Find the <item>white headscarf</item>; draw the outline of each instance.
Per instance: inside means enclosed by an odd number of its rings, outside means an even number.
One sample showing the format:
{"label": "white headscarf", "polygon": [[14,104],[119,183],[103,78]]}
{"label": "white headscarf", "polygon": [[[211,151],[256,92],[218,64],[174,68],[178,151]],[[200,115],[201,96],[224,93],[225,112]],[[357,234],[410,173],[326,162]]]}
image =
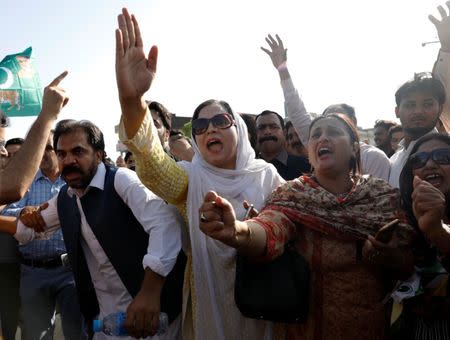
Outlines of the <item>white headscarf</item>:
{"label": "white headscarf", "polygon": [[272,324],[267,322],[244,318],[237,308],[234,301],[234,287],[236,250],[205,235],[199,228],[199,209],[207,192],[213,190],[230,201],[234,208],[238,219],[243,219],[245,212],[242,204],[245,199],[259,210],[270,193],[284,181],[278,174],[274,166],[260,159],[255,159],[255,153],[250,144],[246,124],[238,114],[233,114],[236,123],[238,142],[237,149],[236,168],[232,170],[215,167],[205,161],[200,152],[193,137],[194,156],[192,162],[179,162],[189,174],[189,184],[187,200],[187,213],[189,221],[189,226],[195,294],[194,298],[194,326],[196,338],[201,339],[269,339],[272,335]]}

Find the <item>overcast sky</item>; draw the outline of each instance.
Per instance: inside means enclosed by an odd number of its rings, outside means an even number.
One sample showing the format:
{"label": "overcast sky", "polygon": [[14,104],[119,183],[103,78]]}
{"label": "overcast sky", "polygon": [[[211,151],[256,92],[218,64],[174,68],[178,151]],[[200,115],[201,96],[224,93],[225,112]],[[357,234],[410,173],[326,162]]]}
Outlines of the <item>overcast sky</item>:
{"label": "overcast sky", "polygon": [[[266,108],[283,113],[283,98],[278,76],[267,55],[260,50],[268,33],[278,33],[288,49],[288,64],[295,84],[302,96],[308,111],[321,112],[329,103],[346,102],[356,107],[359,126],[371,127],[377,118],[394,119],[394,93],[401,84],[411,78],[415,72],[431,71],[440,44],[433,44],[422,47],[423,42],[437,40],[435,27],[428,20],[428,14],[438,15],[436,8],[440,1],[399,0],[391,1],[341,0],[314,1],[260,0],[136,0],[132,1],[98,0],[59,1],[55,0],[23,1],[1,0],[3,29],[0,57],[19,52],[31,45],[43,87],[64,70],[68,70],[69,74],[61,85],[69,92],[70,101],[60,118],[90,119],[104,131],[109,156],[116,159],[114,127],[120,118],[114,70],[115,29],[121,8],[126,5],[140,22],[146,51],[155,43],[159,48],[158,74],[146,98],[161,102],[179,116],[191,116],[196,106],[204,100],[212,98],[227,100],[237,112],[259,113]],[[14,118],[7,138],[24,135],[33,119],[27,118]]]}

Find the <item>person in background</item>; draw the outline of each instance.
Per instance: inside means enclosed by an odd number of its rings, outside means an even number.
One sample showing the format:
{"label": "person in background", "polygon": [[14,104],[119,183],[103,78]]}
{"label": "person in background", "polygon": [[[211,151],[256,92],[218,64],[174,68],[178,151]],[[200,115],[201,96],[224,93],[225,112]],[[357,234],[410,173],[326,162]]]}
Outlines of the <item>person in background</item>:
{"label": "person in background", "polygon": [[127,151],[124,158],[125,164],[127,168],[133,171],[135,171],[135,163],[133,153],[129,151]]}
{"label": "person in background", "polygon": [[308,152],[307,150],[300,140],[300,139],[297,132],[293,126],[292,122],[291,121],[287,121],[285,125],[285,130],[286,148],[288,153],[295,156],[301,156],[307,158],[308,156]]}
{"label": "person in background", "polygon": [[24,142],[24,139],[22,138],[13,138],[6,141],[5,147],[8,152],[8,157],[11,157],[20,149]]}
{"label": "person in background", "polygon": [[[288,339],[385,339],[386,312],[383,300],[387,292],[386,284],[389,280],[407,278],[413,271],[412,253],[409,246],[414,236],[413,228],[407,224],[406,217],[401,209],[398,189],[391,188],[386,181],[372,176],[361,176],[358,135],[351,121],[344,116],[330,115],[316,118],[310,125],[308,149],[310,161],[313,167],[313,173],[285,183],[274,191],[257,217],[243,221],[237,220],[233,207],[226,198],[211,191],[205,195],[199,212],[205,217],[199,228],[207,235],[234,248],[244,256],[250,257],[256,261],[270,261],[283,254],[287,241],[296,240],[296,248],[305,258],[311,269],[310,311],[306,323],[288,325]],[[386,224],[396,219],[400,221],[392,236],[382,241],[376,238],[378,231]]]}
{"label": "person in background", "polygon": [[396,124],[396,125],[391,127],[389,130],[389,137],[391,141],[391,147],[394,151],[395,154],[395,152],[398,148],[398,146],[401,140],[404,138],[403,129],[401,125]]}
{"label": "person in background", "polygon": [[392,149],[389,131],[390,128],[396,125],[394,122],[386,120],[376,120],[374,127],[374,139],[376,147],[377,147],[385,153],[387,157],[391,157],[394,153],[395,149]]}
{"label": "person in background", "polygon": [[[270,49],[264,47],[260,47],[270,58],[279,75],[284,96],[286,112],[288,117],[298,134],[303,145],[307,148],[309,128],[312,118],[307,112],[304,104],[297,90],[294,86],[287,64],[287,50],[284,46],[282,41],[277,34],[275,39],[270,35],[265,39],[268,44]],[[390,168],[389,160],[385,154],[377,148],[366,143],[360,142],[362,169],[362,174],[369,174],[376,177],[388,180],[389,176]],[[326,108],[323,114],[336,113],[341,113],[346,115],[351,119],[355,126],[357,126],[357,122],[354,108],[346,104],[335,104]]]}
{"label": "person in background", "polygon": [[397,91],[395,95],[396,103],[396,116],[400,119],[404,134],[404,139],[399,143],[399,147],[390,159],[391,165],[391,172],[389,178],[389,183],[395,187],[399,187],[399,180],[400,174],[409,156],[412,149],[419,138],[429,133],[436,131],[435,128],[442,111],[447,97],[442,82],[428,73],[415,74],[415,78],[403,84]]}
{"label": "person in background", "polygon": [[244,113],[240,114],[245,123],[247,127],[250,143],[252,147],[255,151],[255,154],[258,154],[257,147],[257,131],[255,119],[255,116],[250,114],[249,114]]}
{"label": "person in background", "polygon": [[123,156],[122,155],[121,153],[117,158],[115,164],[115,166],[120,167],[127,167],[126,163]]}
{"label": "person in background", "polygon": [[[6,129],[9,124],[9,120],[5,113],[1,110],[0,111],[0,156],[2,159],[6,159],[8,157],[8,153],[5,147],[6,143]],[[3,161],[0,165],[4,165]]]}
{"label": "person in background", "polygon": [[[19,256],[17,248],[17,241],[10,235],[4,233],[0,233],[0,309],[1,333],[4,340],[14,340],[18,324],[19,317],[20,299],[19,291],[20,281],[20,267]],[[0,164],[4,165],[13,158],[15,150],[13,151],[11,156],[6,148],[5,135],[5,127],[7,126],[8,120],[2,111],[0,111]],[[0,206],[0,215],[4,207]]]}
{"label": "person in background", "polygon": [[416,273],[413,280],[408,281],[417,283],[409,296],[402,301],[403,307],[403,313],[398,324],[403,325],[394,336],[399,339],[438,339],[443,340],[450,339],[450,214],[450,136],[442,134],[432,133],[419,138],[413,147],[400,176],[400,189],[403,205],[408,215],[410,222],[415,228],[419,235],[414,244],[414,250]]}
{"label": "person in background", "polygon": [[[416,141],[420,138],[428,133],[437,132],[436,126],[442,126],[447,132],[450,131],[450,102],[448,99],[450,88],[450,17],[442,6],[438,6],[438,10],[441,16],[441,21],[431,15],[428,17],[436,28],[441,46],[437,59],[434,65],[432,73],[423,72],[415,74],[413,79],[403,84],[395,93],[396,107],[395,111],[397,116],[400,120],[402,125],[404,136],[403,140],[399,143],[399,147],[390,160],[391,164],[391,170],[389,182],[392,186],[399,187],[399,178],[402,170]],[[450,6],[447,2],[447,7]]]}
{"label": "person in background", "polygon": [[256,117],[257,142],[259,153],[259,157],[274,165],[280,175],[286,180],[290,180],[298,177],[310,171],[310,165],[307,158],[302,156],[289,155],[286,149],[286,142],[284,132],[284,120],[280,115],[273,111],[265,110]]}
{"label": "person in background", "polygon": [[168,153],[170,154],[169,141],[170,134],[172,122],[171,121],[171,115],[167,108],[164,107],[161,103],[154,101],[147,101],[149,109],[153,119],[154,124],[157,130],[158,136],[164,149]]}
{"label": "person in background", "polygon": [[[82,339],[86,336],[77,296],[77,292],[71,268],[63,266],[61,256],[66,253],[62,230],[57,230],[50,238],[43,240],[35,240],[25,245],[19,245],[21,268],[20,291],[21,302],[22,338],[27,340],[38,339],[53,339],[56,305],[58,305],[61,315],[63,333],[66,339]],[[29,206],[37,206],[49,200],[56,195],[66,183],[62,178],[52,140],[53,133],[52,131],[47,141],[45,151],[38,171],[33,182],[24,197],[18,202],[8,205],[1,214],[18,217],[29,213]]]}
{"label": "person in background", "polygon": [[192,147],[191,141],[179,130],[171,130],[169,140],[169,144],[170,154],[178,161],[186,161],[191,162],[194,155],[194,151]]}

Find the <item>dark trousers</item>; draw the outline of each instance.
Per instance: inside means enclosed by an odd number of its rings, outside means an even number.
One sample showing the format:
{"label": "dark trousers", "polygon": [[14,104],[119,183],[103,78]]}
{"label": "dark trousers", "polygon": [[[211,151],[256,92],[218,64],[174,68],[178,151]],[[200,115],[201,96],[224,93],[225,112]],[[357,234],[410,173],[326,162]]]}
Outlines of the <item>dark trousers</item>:
{"label": "dark trousers", "polygon": [[3,339],[8,340],[14,340],[18,324],[20,301],[19,291],[20,283],[20,263],[0,263],[0,312],[1,324]]}
{"label": "dark trousers", "polygon": [[85,332],[83,319],[80,311],[75,284],[72,271],[62,266],[46,269],[22,265],[21,269],[22,273],[20,287],[22,306],[21,310],[22,320],[21,326],[23,335],[22,339],[29,340],[42,340],[53,339],[54,319],[56,305],[57,303],[60,309],[62,327],[65,339],[70,340],[79,340],[85,338]]}

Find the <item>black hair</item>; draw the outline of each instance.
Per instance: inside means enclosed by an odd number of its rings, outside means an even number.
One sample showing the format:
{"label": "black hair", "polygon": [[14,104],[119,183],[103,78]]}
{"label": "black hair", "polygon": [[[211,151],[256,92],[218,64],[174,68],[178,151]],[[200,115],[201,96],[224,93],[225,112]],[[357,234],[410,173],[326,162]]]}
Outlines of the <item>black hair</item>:
{"label": "black hair", "polygon": [[257,133],[255,116],[248,114],[243,113],[241,114],[240,114],[245,123],[247,127],[250,143],[253,149],[256,150],[257,140]]}
{"label": "black hair", "polygon": [[22,145],[24,143],[24,139],[22,138],[11,138],[13,139],[9,139],[5,144],[5,148],[9,146],[10,145]]}
{"label": "black hair", "polygon": [[429,93],[438,101],[439,105],[444,105],[446,98],[445,89],[441,81],[428,73],[419,73],[415,75],[414,79],[409,81],[405,83],[396,91],[395,96],[396,105],[400,106],[401,101],[407,96],[415,92],[422,92]]}
{"label": "black hair", "polygon": [[393,126],[389,128],[389,129],[388,133],[391,138],[393,134],[399,132],[403,132],[403,129],[401,125],[400,125],[397,124]]}
{"label": "black hair", "polygon": [[61,135],[69,134],[78,130],[84,131],[87,137],[88,144],[96,151],[102,151],[102,160],[104,160],[106,156],[104,138],[103,134],[99,128],[95,124],[90,121],[86,120],[77,121],[72,119],[66,119],[68,120],[63,120],[57,123],[54,133],[53,138],[53,145],[56,150],[57,144],[59,139]]}
{"label": "black hair", "polygon": [[227,102],[221,100],[211,99],[201,103],[195,110],[191,121],[197,119],[199,114],[202,109],[208,106],[213,105],[215,104],[220,106],[229,114],[234,118],[234,115],[232,110],[230,106]]}
{"label": "black hair", "polygon": [[[285,125],[285,136],[286,140],[288,140],[287,136],[288,134],[288,130],[291,128],[293,128],[296,133],[298,134],[293,125],[292,121],[288,120]],[[299,142],[302,146],[303,144],[300,139],[299,137]]]}
{"label": "black hair", "polygon": [[268,110],[265,110],[258,114],[255,119],[255,123],[256,123],[259,117],[271,114],[273,114],[277,116],[280,122],[281,128],[284,129],[285,125],[283,118],[276,112]]}
{"label": "black hair", "polygon": [[161,120],[166,130],[170,131],[171,129],[172,123],[172,119],[171,114],[166,107],[160,103],[155,101],[151,101],[151,102],[147,101],[148,106],[151,111],[155,111],[157,113]]}
{"label": "black hair", "polygon": [[[436,133],[432,133],[424,136],[417,140],[410,152],[410,155],[401,172],[399,180],[401,198],[403,207],[406,212],[409,219],[412,225],[417,226],[417,221],[414,215],[412,205],[413,180],[414,178],[413,171],[410,160],[411,155],[417,152],[420,146],[426,142],[433,140],[437,140],[449,145],[450,147],[450,136],[445,134]],[[446,198],[447,204],[447,210],[446,212],[447,216],[450,216],[450,200]]]}
{"label": "black hair", "polygon": [[391,127],[393,127],[397,125],[395,122],[387,120],[376,120],[375,122],[374,129],[378,128],[379,127],[383,128],[388,131]]}
{"label": "black hair", "polygon": [[335,113],[341,113],[347,115],[352,121],[357,122],[356,115],[354,107],[351,106],[345,103],[339,103],[341,104],[336,104],[330,105],[323,111],[322,115],[327,115]]}
{"label": "black hair", "polygon": [[9,119],[4,112],[0,109],[0,128],[8,127],[9,125]]}
{"label": "black hair", "polygon": [[350,118],[344,115],[344,116],[337,114],[332,113],[324,115],[315,118],[311,123],[309,129],[309,134],[310,134],[313,126],[319,121],[328,118],[333,118],[338,120],[342,122],[346,128],[347,131],[350,138],[350,142],[356,145],[357,150],[356,151],[356,155],[350,159],[350,169],[353,175],[357,174],[361,174],[361,163],[360,156],[359,137],[355,126]]}
{"label": "black hair", "polygon": [[124,161],[127,162],[128,160],[133,154],[131,151],[127,151],[124,158]]}

